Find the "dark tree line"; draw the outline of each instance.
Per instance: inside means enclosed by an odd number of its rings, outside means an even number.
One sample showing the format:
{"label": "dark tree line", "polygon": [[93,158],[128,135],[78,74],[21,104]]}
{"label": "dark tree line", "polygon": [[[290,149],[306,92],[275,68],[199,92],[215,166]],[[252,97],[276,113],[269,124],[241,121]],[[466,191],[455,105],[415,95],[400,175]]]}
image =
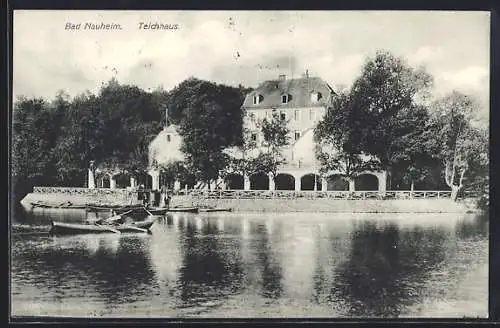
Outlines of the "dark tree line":
{"label": "dark tree line", "polygon": [[72,98],[60,91],[52,101],[36,98],[21,97],[14,102],[12,129],[12,184],[15,198],[20,199],[35,186],[85,186],[87,177],[87,171],[90,161],[95,161],[95,166],[102,170],[116,170],[139,174],[144,173],[148,168],[148,146],[165,125],[165,108],[169,107],[169,121],[179,125],[184,141],[182,148],[188,161],[180,166],[174,163],[174,167],[183,167],[170,173],[205,180],[212,179],[226,159],[221,155],[223,147],[241,144],[242,115],[240,109],[246,89],[241,86],[236,88],[190,78],[169,92],[161,89],[147,92],[135,86],[119,84],[114,78],[103,86],[97,94],[85,93]]}

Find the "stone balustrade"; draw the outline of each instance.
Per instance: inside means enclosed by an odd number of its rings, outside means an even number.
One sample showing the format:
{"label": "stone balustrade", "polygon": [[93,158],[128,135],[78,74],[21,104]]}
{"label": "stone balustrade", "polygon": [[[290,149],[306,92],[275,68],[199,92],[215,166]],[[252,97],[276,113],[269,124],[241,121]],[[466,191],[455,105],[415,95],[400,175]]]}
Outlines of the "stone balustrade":
{"label": "stone balustrade", "polygon": [[451,191],[300,191],[278,190],[192,190],[188,192],[192,197],[212,199],[264,199],[269,198],[296,199],[300,198],[311,199],[325,198],[330,199],[358,200],[369,199],[447,199],[451,198]]}

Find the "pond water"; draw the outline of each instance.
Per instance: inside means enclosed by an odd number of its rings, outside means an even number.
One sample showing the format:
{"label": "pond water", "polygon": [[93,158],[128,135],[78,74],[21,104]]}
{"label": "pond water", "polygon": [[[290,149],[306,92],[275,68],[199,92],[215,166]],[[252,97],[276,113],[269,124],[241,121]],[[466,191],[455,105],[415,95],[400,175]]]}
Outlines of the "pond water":
{"label": "pond water", "polygon": [[488,219],[476,215],[426,214],[347,214],[303,213],[268,214],[224,213],[166,215],[152,227],[152,234],[90,235],[60,237],[50,236],[46,233],[51,220],[82,221],[85,216],[84,211],[40,210],[28,213],[17,213],[13,219],[14,228],[23,227],[23,233],[11,232],[11,316],[135,317],[196,317],[209,318],[276,317],[385,318],[408,317],[488,317]]}

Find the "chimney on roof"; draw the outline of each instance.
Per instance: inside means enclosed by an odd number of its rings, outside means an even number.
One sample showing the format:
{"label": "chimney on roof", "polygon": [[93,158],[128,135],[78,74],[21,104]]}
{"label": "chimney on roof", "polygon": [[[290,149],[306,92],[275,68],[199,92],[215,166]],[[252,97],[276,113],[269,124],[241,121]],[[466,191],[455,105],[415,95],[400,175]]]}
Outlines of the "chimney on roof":
{"label": "chimney on roof", "polygon": [[279,74],[279,79],[280,81],[284,81],[286,79],[286,75],[282,74],[280,76]]}

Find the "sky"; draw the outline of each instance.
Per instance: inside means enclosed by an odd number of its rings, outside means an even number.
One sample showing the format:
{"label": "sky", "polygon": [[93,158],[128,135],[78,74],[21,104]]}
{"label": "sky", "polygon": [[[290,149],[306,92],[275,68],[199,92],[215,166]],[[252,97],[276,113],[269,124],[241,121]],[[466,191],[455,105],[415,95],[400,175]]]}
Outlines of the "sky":
{"label": "sky", "polygon": [[[169,91],[189,76],[235,86],[239,84],[254,87],[264,80],[275,79],[281,74],[291,77],[300,77],[307,69],[310,76],[320,76],[335,89],[348,87],[360,73],[364,61],[381,48],[403,58],[413,67],[424,66],[434,78],[434,96],[438,97],[456,89],[478,97],[484,106],[484,114],[488,113],[490,68],[490,21],[488,12],[441,12],[419,11],[409,12],[387,11],[295,11],[73,11],[23,10],[14,12],[13,31],[13,96],[41,97],[52,100],[60,89],[74,96],[87,90],[97,92],[102,84],[114,77],[121,83],[134,84],[146,90],[152,90],[160,86]],[[87,23],[121,24],[121,30],[85,30],[83,25]],[[138,28],[140,23],[178,24],[175,30],[146,30]],[[66,23],[81,24],[80,30],[66,30]]]}

